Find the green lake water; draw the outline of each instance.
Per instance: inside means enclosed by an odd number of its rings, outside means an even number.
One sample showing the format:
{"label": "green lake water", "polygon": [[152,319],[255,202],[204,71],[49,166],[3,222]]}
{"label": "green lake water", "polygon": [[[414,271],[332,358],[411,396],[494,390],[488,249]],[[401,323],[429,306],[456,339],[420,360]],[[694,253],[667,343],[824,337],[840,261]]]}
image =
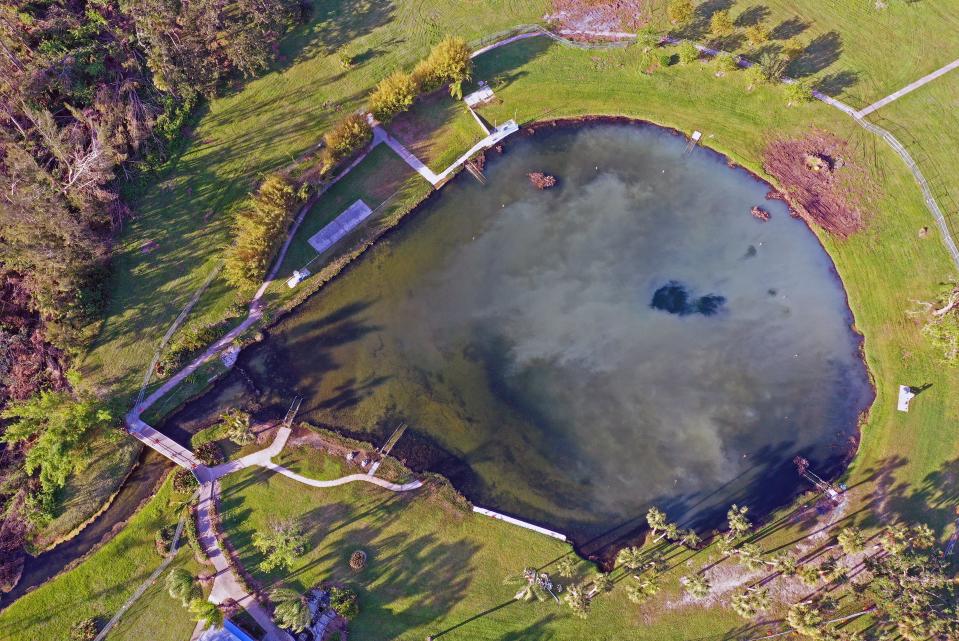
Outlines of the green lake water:
{"label": "green lake water", "polygon": [[[415,468],[442,472],[474,502],[567,532],[587,551],[630,537],[652,503],[665,509],[672,519],[704,527],[718,527],[730,502],[746,503],[756,512],[772,510],[806,487],[790,461],[801,452],[822,475],[837,475],[851,453],[857,433],[857,418],[873,398],[843,290],[830,259],[812,232],[779,201],[766,199],[769,186],[703,148],[687,153],[684,139],[654,127],[604,124],[544,132],[510,141],[504,155],[490,154],[485,187],[468,175],[459,176],[339,277],[269,331],[267,339],[242,353],[237,371],[169,422],[167,431],[191,431],[228,403],[255,403],[261,412],[281,414],[294,394],[306,397],[299,418],[381,443],[402,421],[411,427],[393,452]],[[559,185],[544,192],[534,188],[526,176],[531,170],[556,175]],[[756,204],[772,213],[763,223],[749,213]]]}

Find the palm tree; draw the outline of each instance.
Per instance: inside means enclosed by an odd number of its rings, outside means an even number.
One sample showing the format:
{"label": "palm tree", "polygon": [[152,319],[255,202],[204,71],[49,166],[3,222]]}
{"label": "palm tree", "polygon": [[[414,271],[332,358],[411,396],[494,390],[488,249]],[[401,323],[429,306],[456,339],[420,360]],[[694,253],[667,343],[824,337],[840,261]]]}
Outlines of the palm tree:
{"label": "palm tree", "polygon": [[748,588],[745,591],[732,597],[731,602],[732,607],[735,612],[744,618],[751,619],[770,608],[771,603],[768,589]]}
{"label": "palm tree", "polygon": [[681,536],[679,540],[680,544],[692,550],[697,549],[702,542],[701,537],[692,529],[688,529],[681,533]]}
{"label": "palm tree", "polygon": [[190,601],[188,608],[197,621],[205,621],[208,626],[215,627],[220,627],[223,623],[223,615],[216,604],[199,597]]}
{"label": "palm tree", "polygon": [[270,598],[277,604],[274,611],[274,617],[281,626],[288,628],[296,633],[301,632],[309,626],[312,619],[312,615],[306,598],[294,590],[287,588],[278,588],[271,591]]}
{"label": "palm tree", "polygon": [[564,596],[564,599],[571,609],[574,615],[580,618],[586,618],[588,614],[590,603],[586,588],[581,584],[570,585]]}
{"label": "palm tree", "polygon": [[837,537],[839,545],[844,553],[851,555],[861,552],[865,549],[866,541],[865,536],[861,529],[854,527],[845,527],[839,532]]}
{"label": "palm tree", "polygon": [[702,599],[708,596],[712,586],[708,578],[701,574],[693,574],[680,578],[683,584],[687,593],[692,597],[696,599]]}
{"label": "palm tree", "polygon": [[173,598],[181,601],[185,607],[194,599],[199,596],[199,591],[193,575],[183,568],[176,568],[166,577],[166,584],[169,595]]}
{"label": "palm tree", "polygon": [[649,508],[646,516],[647,522],[655,537],[659,530],[665,529],[667,525],[667,518],[665,512],[654,506]]}
{"label": "palm tree", "polygon": [[644,562],[644,554],[640,548],[635,546],[632,546],[621,549],[618,553],[616,559],[616,563],[623,566],[629,570],[635,570],[641,567]]}
{"label": "palm tree", "polygon": [[744,506],[738,506],[734,503],[727,512],[727,517],[729,524],[729,533],[732,538],[738,538],[749,532],[753,526],[746,516],[748,512],[748,507]]}

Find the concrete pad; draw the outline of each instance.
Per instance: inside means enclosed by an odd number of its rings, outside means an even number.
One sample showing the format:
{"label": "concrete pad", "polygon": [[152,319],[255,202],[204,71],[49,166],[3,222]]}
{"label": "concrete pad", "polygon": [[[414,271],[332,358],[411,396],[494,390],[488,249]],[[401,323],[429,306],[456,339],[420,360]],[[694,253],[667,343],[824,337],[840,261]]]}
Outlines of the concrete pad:
{"label": "concrete pad", "polygon": [[372,210],[360,199],[353,204],[318,232],[309,238],[308,242],[318,253],[322,253],[328,249],[354,229],[368,217],[372,214]]}

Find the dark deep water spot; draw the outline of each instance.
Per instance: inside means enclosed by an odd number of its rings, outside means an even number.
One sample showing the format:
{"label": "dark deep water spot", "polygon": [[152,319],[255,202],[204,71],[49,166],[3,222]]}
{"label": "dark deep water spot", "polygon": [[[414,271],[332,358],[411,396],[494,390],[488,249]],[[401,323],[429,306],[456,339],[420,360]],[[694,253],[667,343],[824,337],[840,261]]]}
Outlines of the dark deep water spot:
{"label": "dark deep water spot", "polygon": [[685,316],[697,313],[706,316],[712,316],[721,310],[726,301],[725,297],[717,294],[710,294],[697,298],[691,299],[688,288],[684,285],[677,281],[669,281],[667,284],[657,289],[653,296],[650,307],[680,316]]}

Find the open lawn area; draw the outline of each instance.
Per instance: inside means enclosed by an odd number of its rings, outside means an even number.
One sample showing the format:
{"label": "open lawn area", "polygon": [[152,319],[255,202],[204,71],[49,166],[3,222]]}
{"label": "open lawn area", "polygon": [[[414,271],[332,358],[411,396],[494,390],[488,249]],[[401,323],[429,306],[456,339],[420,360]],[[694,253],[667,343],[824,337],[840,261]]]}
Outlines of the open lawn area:
{"label": "open lawn area", "polygon": [[[924,0],[917,2],[902,0],[887,0],[883,9],[877,9],[874,0],[842,0],[831,2],[816,0],[720,0],[698,3],[697,18],[688,29],[676,30],[676,34],[709,43],[709,18],[714,11],[728,10],[738,28],[736,35],[711,42],[720,48],[758,58],[763,51],[779,51],[784,40],[797,36],[808,48],[790,67],[790,75],[814,79],[825,93],[838,96],[855,107],[862,108],[924,75],[959,57],[959,40],[954,35],[959,26],[959,14],[952,0]],[[745,36],[745,30],[758,22],[769,30],[770,40],[758,46],[751,46]],[[655,0],[653,15],[656,23],[665,28],[669,26],[665,14],[666,0]]]}
{"label": "open lawn area", "polygon": [[[176,523],[177,518],[170,506],[172,482],[168,479],[154,498],[111,540],[78,567],[59,576],[16,601],[0,613],[0,638],[11,641],[28,641],[69,639],[71,625],[82,619],[96,617],[100,626],[106,622],[143,581],[159,566],[162,560],[155,547],[155,536],[161,527]],[[129,613],[121,625],[109,638],[119,640],[151,639],[177,641],[187,638],[194,626],[187,612],[161,589],[151,588]],[[197,571],[190,549],[185,547],[179,551],[176,563]]]}
{"label": "open lawn area", "polygon": [[959,229],[959,126],[959,70],[954,70],[942,76],[870,114],[868,119],[891,132],[906,146],[920,167],[948,221],[954,230]]}
{"label": "open lawn area", "polygon": [[[621,589],[596,602],[589,620],[572,618],[568,609],[552,602],[526,603],[511,601],[518,587],[504,584],[504,579],[528,566],[547,566],[571,552],[567,544],[469,512],[428,487],[403,496],[361,483],[317,490],[263,470],[246,470],[223,481],[222,514],[225,532],[237,548],[242,562],[265,585],[279,582],[302,591],[322,581],[335,581],[358,589],[361,613],[350,625],[350,638],[365,641],[388,639],[420,641],[430,633],[448,641],[567,638],[596,640],[629,639],[679,640],[696,638],[738,625],[734,613],[695,606],[677,608],[650,622],[653,606],[641,607],[628,603]],[[307,552],[289,572],[279,571],[265,574],[256,568],[259,558],[251,543],[252,533],[279,517],[299,520],[308,536]],[[349,568],[349,555],[358,548],[368,553],[367,567],[357,573]],[[581,577],[593,572],[580,562],[578,572]]]}
{"label": "open lawn area", "polygon": [[398,116],[385,127],[391,134],[435,172],[440,173],[474,145],[486,136],[479,124],[469,112],[463,100],[454,100],[445,89],[440,89],[418,100],[415,108]]}

